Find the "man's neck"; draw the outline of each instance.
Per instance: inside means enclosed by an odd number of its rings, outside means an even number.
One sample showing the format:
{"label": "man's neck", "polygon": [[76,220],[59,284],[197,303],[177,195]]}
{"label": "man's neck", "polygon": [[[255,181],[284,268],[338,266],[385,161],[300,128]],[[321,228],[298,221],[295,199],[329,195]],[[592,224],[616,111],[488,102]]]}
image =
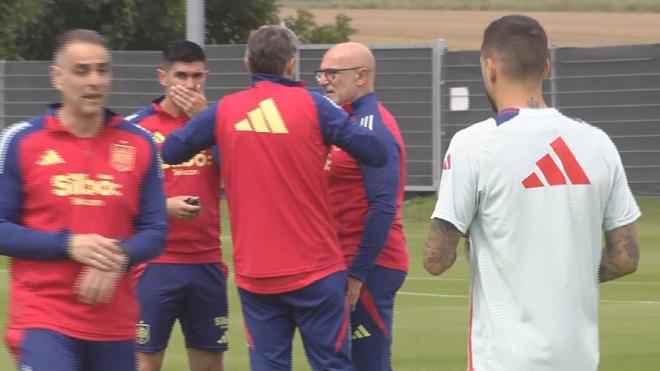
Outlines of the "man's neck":
{"label": "man's neck", "polygon": [[362,89],[358,89],[358,90],[355,96],[347,102],[345,103],[349,103],[354,102],[363,97],[374,92],[375,91],[373,89],[365,88]]}
{"label": "man's neck", "polygon": [[375,91],[371,88],[367,87],[363,88],[358,90],[357,99],[372,93]]}
{"label": "man's neck", "polygon": [[65,127],[73,134],[78,137],[84,138],[93,137],[98,134],[103,125],[103,111],[97,114],[85,115],[69,111],[64,107],[58,110],[57,115],[58,119],[64,127]]}
{"label": "man's neck", "polygon": [[548,108],[544,100],[540,86],[533,85],[510,84],[506,86],[501,86],[496,103],[497,103],[498,111],[509,108],[527,108],[531,109]]}

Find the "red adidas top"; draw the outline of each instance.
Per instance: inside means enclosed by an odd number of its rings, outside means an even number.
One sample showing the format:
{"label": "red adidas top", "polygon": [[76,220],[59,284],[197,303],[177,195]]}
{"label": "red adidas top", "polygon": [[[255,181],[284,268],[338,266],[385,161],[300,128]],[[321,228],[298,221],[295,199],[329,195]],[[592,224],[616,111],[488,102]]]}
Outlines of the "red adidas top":
{"label": "red adidas top", "polygon": [[[345,261],[349,268],[357,253],[364,233],[381,233],[382,231],[370,231],[365,228],[365,221],[368,216],[369,206],[367,193],[379,187],[371,187],[365,186],[365,182],[379,182],[379,178],[370,178],[371,173],[363,173],[362,167],[349,154],[337,147],[333,147],[325,167],[329,186],[330,198],[330,206],[336,223]],[[357,116],[358,120],[374,125],[373,120],[380,121],[389,130],[398,147],[398,152],[395,157],[399,159],[399,178],[398,187],[392,191],[397,193],[391,200],[396,203],[396,212],[384,245],[374,264],[384,267],[407,272],[409,263],[409,256],[402,223],[402,206],[404,195],[406,167],[405,147],[395,119],[382,105],[377,103],[378,114],[371,116],[370,121]],[[390,163],[379,171],[389,171]],[[343,106],[350,112],[354,110],[350,105]],[[384,188],[383,192],[390,192]]]}
{"label": "red adidas top", "polygon": [[[13,220],[13,211],[6,209],[14,200],[2,200],[2,213],[3,239],[15,241],[0,243],[3,250],[23,244],[38,251],[46,251],[45,236],[73,233],[80,234],[92,233],[125,241],[135,255],[131,255],[132,264],[156,257],[161,252],[166,230],[164,197],[156,149],[146,132],[108,111],[103,129],[96,137],[80,138],[72,135],[56,118],[52,107],[48,115],[10,127],[3,143],[0,175],[3,181],[13,179],[21,183],[20,191],[13,196],[19,198],[17,208],[21,218]],[[124,274],[120,279],[110,302],[91,305],[80,302],[74,286],[83,266],[66,257],[66,243],[56,243],[57,238],[50,238],[53,246],[62,251],[59,255],[37,257],[36,252],[26,257],[18,250],[12,254],[10,291],[11,295],[8,329],[39,328],[50,329],[75,338],[102,341],[134,339],[138,310],[131,274]],[[3,198],[15,191],[7,187],[3,192]]]}
{"label": "red adidas top", "polygon": [[[206,149],[196,155],[188,161],[177,165],[171,165],[163,164],[165,193],[167,197],[182,195],[199,196],[203,208],[197,218],[189,220],[168,217],[169,225],[166,248],[164,254],[150,262],[165,263],[196,264],[221,262],[222,258],[220,247],[220,179],[217,160],[212,153],[211,149]],[[186,116],[175,117],[164,111],[160,104],[164,97],[160,97],[153,102],[151,106],[127,118],[130,121],[138,124],[151,132],[160,149],[166,137],[173,131],[183,126],[190,119]]]}
{"label": "red adidas top", "polygon": [[245,290],[260,294],[273,294],[299,289],[333,273],[346,269],[330,211],[327,187],[323,168],[331,142],[341,146],[357,158],[374,166],[383,166],[386,161],[383,143],[376,132],[353,124],[347,114],[325,97],[297,86],[295,82],[275,75],[255,74],[252,88],[224,97],[221,101],[193,118],[187,125],[169,135],[162,149],[163,159],[166,163],[177,163],[185,160],[201,149],[217,143],[220,152],[222,174],[226,192],[232,229],[234,266],[237,285]]}
{"label": "red adidas top", "polygon": [[[291,291],[305,286],[334,272],[345,269],[338,240],[331,222],[327,190],[323,175],[323,166],[329,147],[325,144],[317,122],[318,114],[314,103],[306,90],[265,81],[256,84],[252,89],[227,96],[219,103],[216,128],[216,137],[222,152],[222,175],[225,183],[232,225],[234,260],[237,284],[246,290],[258,293],[269,293]],[[248,117],[255,121],[256,114],[247,113],[258,107],[267,115],[280,115],[282,126],[271,128],[283,133],[260,133],[255,130],[244,130],[240,123],[248,124],[244,129],[250,129]],[[289,102],[301,102],[295,106]]]}

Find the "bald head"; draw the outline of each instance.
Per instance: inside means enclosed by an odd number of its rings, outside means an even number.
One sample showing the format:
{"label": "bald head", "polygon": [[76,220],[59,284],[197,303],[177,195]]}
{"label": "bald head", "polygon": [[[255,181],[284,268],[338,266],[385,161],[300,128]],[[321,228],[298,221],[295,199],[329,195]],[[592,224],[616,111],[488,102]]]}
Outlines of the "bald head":
{"label": "bald head", "polygon": [[355,42],[346,42],[344,43],[336,44],[327,51],[324,57],[324,61],[328,59],[340,64],[344,67],[366,67],[373,71],[375,67],[375,61],[372,52],[366,45]]}
{"label": "bald head", "polygon": [[324,56],[317,74],[318,83],[324,89],[327,96],[338,104],[344,104],[355,100],[374,91],[374,82],[375,60],[371,51],[366,45],[355,42],[348,42],[335,45],[328,50]]}

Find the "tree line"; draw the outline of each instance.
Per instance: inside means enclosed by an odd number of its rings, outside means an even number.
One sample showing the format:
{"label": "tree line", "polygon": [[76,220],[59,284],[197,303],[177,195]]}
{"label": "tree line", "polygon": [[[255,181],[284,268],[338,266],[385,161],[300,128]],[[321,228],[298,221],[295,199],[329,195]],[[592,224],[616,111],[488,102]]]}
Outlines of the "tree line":
{"label": "tree line", "polygon": [[[167,42],[185,37],[185,0],[1,0],[0,5],[0,60],[51,60],[56,35],[68,29],[85,28],[98,31],[108,39],[111,49],[118,50],[160,50]],[[205,43],[210,44],[236,44],[245,43],[251,31],[264,24],[284,23],[298,35],[303,43],[334,43],[346,41],[357,31],[350,26],[351,18],[344,14],[337,14],[334,24],[317,24],[312,13],[299,9],[295,15],[281,19],[278,15],[280,5],[277,0],[254,0],[246,1],[224,0],[205,1]]]}

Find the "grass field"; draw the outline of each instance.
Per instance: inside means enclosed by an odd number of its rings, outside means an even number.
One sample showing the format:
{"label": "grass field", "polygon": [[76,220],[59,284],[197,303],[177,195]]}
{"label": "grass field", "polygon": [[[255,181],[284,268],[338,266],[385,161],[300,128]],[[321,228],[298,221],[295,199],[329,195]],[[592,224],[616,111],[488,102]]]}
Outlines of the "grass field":
{"label": "grass field", "polygon": [[[449,50],[474,50],[480,48],[484,28],[492,21],[507,14],[520,13],[536,18],[544,27],[548,35],[550,45],[562,47],[587,47],[613,45],[658,43],[660,39],[660,13],[568,12],[493,10],[481,11],[422,9],[389,9],[309,8],[318,24],[333,24],[337,13],[343,13],[352,18],[351,26],[358,31],[350,39],[372,45],[430,44],[442,38]],[[296,7],[289,6],[282,9],[280,13],[283,17],[295,14]]]}
{"label": "grass field", "polygon": [[[460,255],[456,265],[444,275],[434,278],[426,274],[421,267],[421,248],[428,226],[428,219],[434,203],[433,197],[413,198],[406,202],[404,223],[411,252],[411,266],[408,278],[398,297],[394,329],[395,339],[393,361],[395,369],[401,371],[464,371],[466,364],[466,335],[468,312],[468,269],[465,259]],[[602,285],[600,312],[601,336],[601,371],[656,371],[660,362],[660,199],[639,199],[644,214],[638,223],[642,250],[639,270],[634,275]],[[230,350],[226,355],[226,370],[248,370],[246,347],[236,290],[232,282],[229,287],[230,293]],[[164,371],[181,371],[187,369],[186,358],[179,332],[175,330],[165,362]],[[7,272],[0,273],[0,325],[4,326],[7,290]],[[295,371],[309,370],[297,340],[294,358]],[[0,353],[0,370],[11,370],[12,366],[8,355],[4,349]],[[225,237],[225,259],[230,257],[230,241]]]}

